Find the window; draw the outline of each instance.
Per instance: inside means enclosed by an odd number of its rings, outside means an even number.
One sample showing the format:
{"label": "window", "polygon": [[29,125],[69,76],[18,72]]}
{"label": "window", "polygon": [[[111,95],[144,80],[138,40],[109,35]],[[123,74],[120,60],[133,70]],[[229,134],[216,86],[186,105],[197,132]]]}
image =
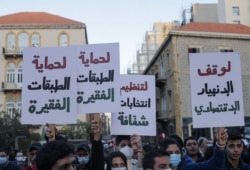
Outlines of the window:
{"label": "window", "polygon": [[239,16],[240,14],[239,7],[232,7],[232,15],[235,16]]}
{"label": "window", "polygon": [[165,68],[166,70],[165,60],[162,60],[160,64],[160,76],[161,78],[165,78],[165,71],[166,73]]}
{"label": "window", "polygon": [[13,99],[14,98],[9,97],[8,99],[7,97],[6,104],[7,115],[9,115],[11,117],[13,117],[15,112],[15,103]]}
{"label": "window", "polygon": [[15,49],[15,35],[13,34],[9,34],[7,37],[7,50],[10,51],[14,51]]}
{"label": "window", "polygon": [[240,20],[233,20],[233,23],[236,24],[240,24]]}
{"label": "window", "polygon": [[200,53],[200,48],[188,48],[188,53]]}
{"label": "window", "polygon": [[17,69],[17,83],[22,83],[22,62],[20,62]]}
{"label": "window", "polygon": [[166,95],[164,92],[161,97],[161,109],[162,113],[166,113],[167,111],[167,106]]}
{"label": "window", "polygon": [[19,51],[17,52],[22,53],[23,53],[23,48],[28,47],[28,34],[26,33],[21,33],[20,35],[19,33],[18,40],[18,49]]}
{"label": "window", "polygon": [[220,49],[220,52],[233,52],[233,49]]}
{"label": "window", "polygon": [[59,46],[63,47],[64,46],[68,46],[68,36],[65,34],[61,34],[59,38],[59,44],[60,42]]}
{"label": "window", "polygon": [[15,64],[13,63],[9,63],[7,67],[7,83],[15,83]]}
{"label": "window", "polygon": [[31,40],[32,42],[31,43],[32,47],[39,47],[40,45],[39,46],[40,42],[39,44],[40,40],[39,34],[32,34]]}

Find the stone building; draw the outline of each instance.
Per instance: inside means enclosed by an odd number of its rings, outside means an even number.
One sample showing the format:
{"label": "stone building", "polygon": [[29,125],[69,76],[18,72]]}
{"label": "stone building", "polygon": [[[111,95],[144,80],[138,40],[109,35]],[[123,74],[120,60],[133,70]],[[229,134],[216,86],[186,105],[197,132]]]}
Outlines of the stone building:
{"label": "stone building", "polygon": [[250,126],[250,105],[248,104],[250,99],[250,80],[250,27],[239,24],[206,23],[206,22],[192,22],[181,27],[177,30],[171,30],[145,70],[143,74],[148,75],[155,75],[156,86],[157,86],[156,92],[157,135],[164,133],[166,136],[172,134],[178,134],[184,138],[188,136],[205,136],[209,138],[213,138],[213,133],[212,128],[193,129],[192,124],[191,101],[190,75],[189,70],[189,53],[227,52],[239,52],[241,59],[241,67],[243,91],[243,95],[245,116],[245,123],[246,127]]}

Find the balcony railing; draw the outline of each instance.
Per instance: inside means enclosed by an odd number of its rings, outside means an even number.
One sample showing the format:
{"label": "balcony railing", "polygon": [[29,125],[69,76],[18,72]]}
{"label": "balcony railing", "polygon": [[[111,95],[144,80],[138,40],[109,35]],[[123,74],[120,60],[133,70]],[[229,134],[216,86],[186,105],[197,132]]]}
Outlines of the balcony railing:
{"label": "balcony railing", "polygon": [[156,85],[157,87],[161,87],[165,85],[166,85],[166,73],[164,72],[158,72],[155,76],[156,81]]}
{"label": "balcony railing", "polygon": [[23,55],[23,50],[22,49],[24,48],[18,48],[18,50],[6,50],[3,46],[2,51],[2,52],[5,58],[16,57],[22,57]]}
{"label": "balcony railing", "polygon": [[6,83],[2,82],[2,90],[5,91],[12,91],[21,90],[22,88],[22,83]]}

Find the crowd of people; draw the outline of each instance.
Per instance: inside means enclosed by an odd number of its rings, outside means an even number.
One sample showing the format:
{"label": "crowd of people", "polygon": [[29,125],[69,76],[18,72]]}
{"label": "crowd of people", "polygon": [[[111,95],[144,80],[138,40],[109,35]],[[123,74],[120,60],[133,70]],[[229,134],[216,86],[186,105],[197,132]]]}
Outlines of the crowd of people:
{"label": "crowd of people", "polygon": [[42,145],[38,142],[32,143],[29,148],[27,157],[25,160],[23,153],[18,152],[13,160],[10,160],[5,150],[0,150],[0,170],[250,170],[250,152],[249,143],[242,139],[242,135],[229,133],[226,128],[220,128],[216,131],[215,138],[213,141],[203,137],[198,138],[193,136],[188,137],[183,140],[177,135],[171,135],[164,138],[155,146],[143,142],[141,136],[136,134],[128,135],[117,135],[115,141],[115,147],[106,154],[102,141],[101,130],[100,128],[102,123],[101,120],[98,122],[92,122],[93,138],[91,145],[83,143],[76,147],[64,138],[57,134],[54,141],[49,140],[53,135],[48,128],[46,132],[47,143]]}

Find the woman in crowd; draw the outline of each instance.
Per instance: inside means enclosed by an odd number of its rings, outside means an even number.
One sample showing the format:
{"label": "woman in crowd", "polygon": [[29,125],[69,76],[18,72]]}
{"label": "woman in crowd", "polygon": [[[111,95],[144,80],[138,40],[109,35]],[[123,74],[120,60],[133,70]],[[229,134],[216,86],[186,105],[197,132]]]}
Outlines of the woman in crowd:
{"label": "woman in crowd", "polygon": [[107,169],[105,170],[127,170],[127,159],[125,155],[122,152],[116,151],[114,152],[113,152],[110,154],[109,155],[107,158]]}

